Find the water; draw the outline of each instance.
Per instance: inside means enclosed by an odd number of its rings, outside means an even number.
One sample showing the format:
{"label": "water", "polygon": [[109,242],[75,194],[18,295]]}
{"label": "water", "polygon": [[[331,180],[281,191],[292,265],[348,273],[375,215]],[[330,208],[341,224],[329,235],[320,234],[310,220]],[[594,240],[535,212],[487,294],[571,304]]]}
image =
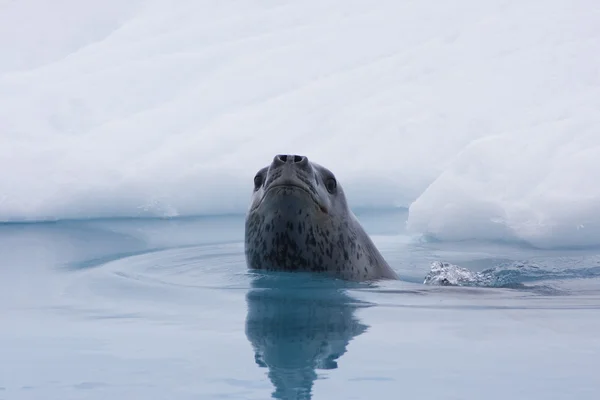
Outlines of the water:
{"label": "water", "polygon": [[[600,277],[600,251],[543,251],[497,243],[429,244],[404,232],[405,211],[364,211],[357,214],[386,258],[402,278],[402,282],[350,283],[302,274],[261,274],[247,271],[243,256],[243,216],[166,219],[124,219],[0,225],[0,359],[0,399],[104,399],[108,398],[183,399],[410,399],[595,399],[600,388],[597,377],[600,352]],[[471,279],[449,282],[460,286],[423,285],[434,261],[449,263],[435,274],[453,277],[463,267]]]}

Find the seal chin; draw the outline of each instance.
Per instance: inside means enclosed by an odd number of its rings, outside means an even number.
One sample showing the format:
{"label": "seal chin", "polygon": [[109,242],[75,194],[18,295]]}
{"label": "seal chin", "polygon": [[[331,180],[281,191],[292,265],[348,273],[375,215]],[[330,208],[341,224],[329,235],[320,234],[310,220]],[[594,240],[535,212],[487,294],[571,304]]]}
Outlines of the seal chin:
{"label": "seal chin", "polygon": [[306,199],[315,205],[318,210],[324,214],[328,214],[328,207],[320,201],[316,195],[308,190],[307,188],[301,185],[293,183],[283,183],[270,186],[264,193],[261,199],[254,209],[258,208],[269,198],[269,203],[276,202],[278,198],[281,198],[286,195],[291,195],[301,199]]}

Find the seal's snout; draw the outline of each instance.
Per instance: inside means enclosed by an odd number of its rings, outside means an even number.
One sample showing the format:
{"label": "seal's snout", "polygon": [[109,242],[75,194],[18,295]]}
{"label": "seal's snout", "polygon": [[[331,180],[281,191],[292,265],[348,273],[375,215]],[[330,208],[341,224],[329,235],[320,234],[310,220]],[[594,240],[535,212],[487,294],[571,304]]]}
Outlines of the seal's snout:
{"label": "seal's snout", "polygon": [[314,172],[310,162],[306,156],[278,154],[274,158],[269,169],[268,178],[264,188],[268,188],[272,186],[282,185],[297,186],[305,189],[305,190],[314,192]]}
{"label": "seal's snout", "polygon": [[304,156],[298,155],[280,155],[275,156],[272,163],[272,166],[275,167],[281,166],[286,164],[290,164],[297,167],[305,168],[308,164],[308,158]]}

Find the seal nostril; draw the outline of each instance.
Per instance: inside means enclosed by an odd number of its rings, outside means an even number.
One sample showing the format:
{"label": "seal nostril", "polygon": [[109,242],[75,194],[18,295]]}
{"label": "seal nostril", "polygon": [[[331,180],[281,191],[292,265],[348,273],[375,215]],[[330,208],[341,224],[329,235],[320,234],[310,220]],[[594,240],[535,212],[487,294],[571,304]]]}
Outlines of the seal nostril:
{"label": "seal nostril", "polygon": [[278,154],[277,156],[276,154],[273,160],[273,165],[275,166],[279,166],[285,164],[287,160],[287,155]]}
{"label": "seal nostril", "polygon": [[307,157],[299,155],[291,155],[279,154],[274,157],[273,164],[275,166],[280,166],[286,164],[296,164],[297,166],[304,167],[308,165],[308,161]]}

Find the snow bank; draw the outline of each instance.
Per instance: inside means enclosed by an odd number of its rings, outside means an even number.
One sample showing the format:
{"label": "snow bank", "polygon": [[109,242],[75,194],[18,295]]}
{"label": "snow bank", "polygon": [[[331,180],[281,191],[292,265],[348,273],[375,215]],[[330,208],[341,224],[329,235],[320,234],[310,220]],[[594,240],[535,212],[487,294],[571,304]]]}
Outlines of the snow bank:
{"label": "snow bank", "polygon": [[[82,6],[78,0],[60,0],[49,7],[41,0],[0,3],[0,221],[113,216],[165,216],[245,211],[254,173],[279,152],[302,153],[334,170],[348,191],[352,207],[411,206],[410,228],[447,240],[473,237],[521,239],[548,245],[562,244],[567,234],[574,245],[600,242],[596,233],[598,193],[590,183],[598,172],[595,161],[599,107],[599,8],[595,1],[479,1],[438,2],[357,1],[243,2],[141,0]],[[527,145],[537,148],[528,152],[529,161],[518,154]]]}
{"label": "snow bank", "polygon": [[451,241],[477,239],[520,241],[541,248],[595,246],[600,244],[600,185],[597,178],[600,174],[600,119],[591,108],[592,104],[572,104],[578,110],[572,113],[573,117],[558,114],[556,118],[522,131],[477,140],[465,148],[456,159],[409,208],[408,230],[423,232],[439,240]]}

